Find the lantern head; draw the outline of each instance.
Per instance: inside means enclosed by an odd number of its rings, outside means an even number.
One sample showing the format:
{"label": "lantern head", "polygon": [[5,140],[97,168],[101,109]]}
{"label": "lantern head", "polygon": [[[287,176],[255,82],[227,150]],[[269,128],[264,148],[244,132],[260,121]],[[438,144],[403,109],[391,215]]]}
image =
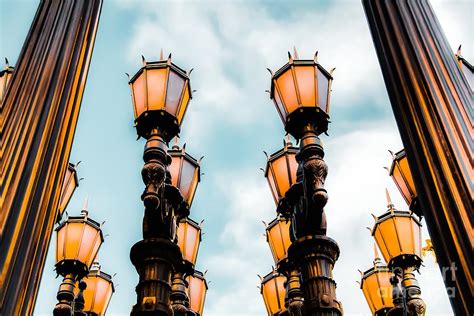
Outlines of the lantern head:
{"label": "lantern head", "polygon": [[360,285],[370,309],[373,315],[379,316],[386,315],[390,309],[394,306],[392,299],[392,284],[390,283],[390,279],[393,274],[387,266],[383,264],[374,245],[374,250],[376,255],[373,263],[373,267],[361,274],[361,280]]}
{"label": "lantern head", "polygon": [[387,195],[389,203],[387,212],[378,217],[375,217],[376,221],[372,230],[372,234],[389,268],[400,267],[418,267],[422,264],[421,253],[421,223],[414,217],[413,212],[396,210],[391,202],[387,191]]}
{"label": "lantern head", "polygon": [[108,306],[111,298],[115,290],[112,278],[110,275],[100,270],[100,265],[96,262],[94,262],[87,277],[83,279],[86,282],[87,286],[84,292],[85,305],[83,311],[87,313],[88,315],[101,316],[105,315]]}
{"label": "lantern head", "polygon": [[207,283],[205,279],[205,273],[200,272],[195,270],[194,274],[187,277],[188,289],[187,287],[190,308],[193,312],[198,314],[198,316],[202,316],[203,312],[206,294],[208,288]]}
{"label": "lantern head", "polygon": [[101,229],[100,224],[88,217],[88,212],[84,209],[79,216],[69,217],[56,228],[57,236],[56,267],[57,273],[64,276],[69,273],[73,273],[79,279],[87,275],[89,268],[94,260],[104,239]]}
{"label": "lantern head", "polygon": [[186,201],[189,207],[191,207],[198,184],[200,181],[200,160],[198,161],[188,154],[185,150],[185,144],[181,149],[178,145],[174,145],[168,152],[171,157],[171,163],[168,168],[171,176],[172,185],[179,189],[183,197],[184,201]]}
{"label": "lantern head", "polygon": [[177,243],[181,251],[184,260],[188,261],[193,265],[195,265],[197,257],[199,247],[201,239],[201,229],[200,225],[196,222],[189,218],[185,218],[180,220],[178,224],[177,235]]}
{"label": "lantern head", "polygon": [[295,50],[294,56],[288,53],[290,61],[272,75],[270,97],[273,101],[284,125],[286,131],[298,139],[302,137],[305,127],[311,125],[318,134],[322,133],[327,131],[329,119],[329,105],[332,76],[317,61],[317,53],[313,60],[300,60]]}
{"label": "lantern head", "polygon": [[290,235],[290,229],[291,221],[282,217],[278,217],[268,224],[266,229],[266,233],[267,241],[270,247],[274,260],[276,264],[287,257],[288,253],[288,249],[291,244]]}
{"label": "lantern head", "polygon": [[286,288],[285,290],[286,277],[282,274],[274,270],[261,279],[261,286],[260,288],[266,308],[268,316],[274,316],[279,315],[286,311],[285,302]]}
{"label": "lantern head", "polygon": [[172,63],[170,54],[167,60],[162,60],[155,62],[147,62],[143,57],[143,67],[130,79],[129,83],[131,90],[134,109],[135,122],[138,135],[148,139],[153,129],[157,129],[162,137],[168,142],[179,133],[181,124],[189,102],[192,97],[192,92],[189,79],[189,73]]}
{"label": "lantern head", "polygon": [[392,164],[389,173],[405,200],[410,207],[417,196],[417,195],[411,171],[409,166],[407,157],[404,148],[402,150],[394,154]]}
{"label": "lantern head", "polygon": [[79,185],[79,180],[77,175],[76,166],[78,166],[71,163],[68,163],[68,165],[63,183],[61,191],[59,206],[59,212],[58,221],[60,220],[75,190]]}
{"label": "lantern head", "polygon": [[277,205],[281,199],[292,185],[296,183],[297,175],[298,163],[296,159],[296,156],[299,151],[298,147],[293,147],[291,142],[284,140],[284,148],[276,152],[267,158],[267,163],[265,171],[265,176],[269,184],[274,200]]}
{"label": "lantern head", "polygon": [[11,78],[13,74],[14,68],[14,67],[9,66],[8,60],[5,58],[6,65],[4,70],[0,71],[0,100],[1,108],[3,108],[3,100],[5,95]]}

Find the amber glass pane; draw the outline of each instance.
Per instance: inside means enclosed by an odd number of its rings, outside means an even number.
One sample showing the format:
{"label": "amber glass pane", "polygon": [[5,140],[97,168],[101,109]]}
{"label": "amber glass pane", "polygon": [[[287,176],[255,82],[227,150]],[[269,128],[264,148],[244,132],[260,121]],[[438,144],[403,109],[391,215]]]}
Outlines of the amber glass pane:
{"label": "amber glass pane", "polygon": [[64,259],[72,260],[76,260],[78,255],[79,249],[81,243],[83,231],[85,227],[84,223],[80,222],[72,222],[66,224],[62,229],[66,229],[65,236],[65,250]]}
{"label": "amber glass pane", "polygon": [[296,159],[296,154],[292,153],[288,153],[286,154],[288,162],[288,163],[290,170],[290,186],[296,183],[298,164],[298,163]]}
{"label": "amber glass pane", "polygon": [[399,236],[397,235],[397,231],[395,227],[395,223],[392,219],[388,219],[378,224],[378,228],[383,236],[383,239],[387,247],[390,254],[390,258],[386,258],[387,262],[391,259],[401,254],[401,251],[399,243]]}
{"label": "amber glass pane", "polygon": [[102,242],[100,235],[100,231],[93,227],[89,225],[85,225],[80,248],[78,254],[78,260],[84,263],[88,266],[90,266],[95,258],[97,254],[99,248]]}
{"label": "amber glass pane", "polygon": [[171,175],[172,185],[179,188],[178,183],[180,172],[182,160],[184,159],[183,156],[179,155],[181,156],[172,156],[172,161],[170,165],[169,164],[168,169]]}
{"label": "amber glass pane", "polygon": [[274,177],[274,173],[270,170],[267,176],[268,183],[269,183],[272,195],[276,204],[278,205],[279,197],[279,195],[276,186]]}
{"label": "amber glass pane", "polygon": [[377,295],[378,291],[378,284],[377,279],[375,274],[372,274],[363,281],[363,289],[364,295],[367,301],[372,313],[376,312],[378,308],[378,307],[382,305],[382,302],[381,297]]}
{"label": "amber glass pane", "polygon": [[278,91],[276,87],[276,85],[273,90],[274,101],[277,109],[283,122],[285,122],[288,113],[286,111],[284,105],[283,105]]}
{"label": "amber glass pane", "polygon": [[318,99],[319,103],[318,104],[321,109],[326,112],[327,110],[327,98],[329,86],[329,82],[327,77],[320,71],[318,69],[318,76],[317,74],[318,80]]}
{"label": "amber glass pane", "polygon": [[186,83],[185,90],[183,96],[183,98],[180,104],[177,115],[178,124],[181,124],[182,121],[188,105],[190,99],[189,88],[189,87]]}
{"label": "amber glass pane", "polygon": [[381,250],[383,258],[384,258],[385,262],[389,262],[391,258],[391,254],[386,246],[386,245],[384,241],[384,237],[381,232],[381,231],[378,226],[374,234],[374,238],[379,249]]}
{"label": "amber glass pane", "polygon": [[267,230],[267,235],[269,243],[275,263],[276,263],[287,256],[288,247],[291,245],[289,230],[290,226],[290,221],[278,220],[278,223]]}
{"label": "amber glass pane", "polygon": [[421,227],[418,223],[417,224],[413,218],[411,219],[411,223],[413,231],[413,236],[414,252],[417,256],[421,258],[422,256],[422,252],[421,250],[422,246],[421,231]]}
{"label": "amber glass pane", "polygon": [[61,191],[61,195],[59,204],[59,208],[60,214],[62,214],[66,207],[77,185],[75,181],[75,178],[71,169],[67,168],[66,174],[65,177]]}
{"label": "amber glass pane", "polygon": [[272,168],[276,179],[276,183],[278,191],[278,197],[280,198],[284,196],[284,195],[290,187],[291,183],[291,176],[289,172],[289,166],[287,163],[287,159],[285,154],[272,162]]}
{"label": "amber glass pane", "polygon": [[401,174],[399,166],[395,166],[394,171],[393,169],[392,177],[400,192],[404,198],[407,204],[410,205],[412,198],[411,194]]}
{"label": "amber glass pane", "polygon": [[206,293],[207,291],[204,279],[192,276],[187,277],[188,285],[188,295],[189,299],[190,307],[192,311],[197,312],[202,316],[205,300]]}
{"label": "amber glass pane", "polygon": [[390,282],[391,273],[387,271],[379,271],[375,273],[370,275],[365,279],[363,280],[362,287],[363,292],[366,299],[370,308],[372,313],[380,310],[384,308],[388,308],[393,306],[392,299],[392,286]]}
{"label": "amber glass pane", "polygon": [[316,87],[315,82],[315,66],[296,66],[295,69],[301,102],[303,106],[316,106],[315,96],[315,92]]}
{"label": "amber glass pane", "polygon": [[200,230],[192,225],[185,221],[179,222],[177,235],[178,241],[178,245],[183,255],[184,259],[194,264],[196,261],[200,238]]}
{"label": "amber glass pane", "polygon": [[65,237],[67,229],[67,224],[61,228],[61,229],[57,231],[56,238],[57,236],[56,243],[56,263],[64,259],[65,252],[64,254],[65,246]]}
{"label": "amber glass pane", "polygon": [[0,77],[0,103],[3,99],[3,97],[6,92],[10,79],[12,75],[10,72],[4,72],[3,76]]}
{"label": "amber glass pane", "polygon": [[272,316],[277,313],[285,311],[284,299],[285,295],[285,289],[284,284],[286,279],[283,275],[279,275],[273,277],[262,284],[262,293],[267,310],[269,316]]}
{"label": "amber glass pane", "polygon": [[148,110],[163,110],[164,106],[164,97],[166,86],[166,78],[167,68],[161,68],[159,69],[148,69],[146,70],[148,101]]}
{"label": "amber glass pane", "polygon": [[188,201],[191,196],[194,192],[196,188],[197,180],[197,167],[185,158],[182,162],[182,166],[179,183],[179,188],[185,200]]}
{"label": "amber glass pane", "polygon": [[175,73],[174,71],[170,70],[169,73],[169,77],[167,90],[165,107],[166,111],[174,116],[177,116],[177,111],[179,103],[183,89],[185,81],[182,77]]}
{"label": "amber glass pane", "polygon": [[286,113],[292,113],[298,106],[298,102],[294,82],[291,70],[288,70],[280,76],[276,81],[283,101],[286,108]]}
{"label": "amber glass pane", "polygon": [[133,95],[134,105],[135,114],[135,118],[139,117],[145,110],[146,112],[146,92],[144,80],[144,73],[142,73],[132,84]]}
{"label": "amber glass pane", "polygon": [[401,248],[401,253],[406,254],[413,254],[415,250],[413,242],[413,232],[414,234],[413,228],[410,217],[397,216],[391,219],[395,222]]}

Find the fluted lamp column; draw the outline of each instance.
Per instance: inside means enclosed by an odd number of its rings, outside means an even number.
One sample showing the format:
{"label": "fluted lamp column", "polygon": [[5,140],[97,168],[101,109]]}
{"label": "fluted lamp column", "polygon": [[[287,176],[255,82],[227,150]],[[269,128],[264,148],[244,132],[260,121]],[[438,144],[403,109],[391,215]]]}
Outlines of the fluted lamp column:
{"label": "fluted lamp column", "polygon": [[55,307],[53,314],[56,316],[70,316],[74,311],[72,306],[74,299],[74,293],[75,283],[85,277],[88,273],[89,269],[95,258],[104,240],[100,224],[89,218],[87,209],[85,206],[80,216],[70,216],[56,228],[56,239],[57,243],[56,256],[56,272],[64,278],[57,295],[58,302]]}
{"label": "fluted lamp column", "polygon": [[390,309],[394,307],[392,299],[392,289],[393,287],[390,281],[392,274],[391,270],[383,263],[374,244],[374,249],[375,257],[373,263],[373,267],[367,270],[361,274],[360,288],[361,288],[371,311],[372,315],[379,316],[387,315]]}
{"label": "fluted lamp column", "polygon": [[418,270],[422,264],[421,253],[421,223],[414,216],[412,212],[396,210],[392,203],[387,190],[388,211],[378,217],[374,216],[375,220],[375,224],[372,230],[372,234],[378,246],[387,265],[395,274],[392,278],[394,307],[389,311],[388,315],[392,316],[408,314],[414,316],[424,315],[426,310],[425,304],[421,297],[421,290],[415,277],[414,272]]}
{"label": "fluted lamp column", "polygon": [[296,182],[291,186],[278,203],[278,212],[292,219],[291,234],[293,241],[288,251],[288,261],[299,270],[301,274],[305,313],[312,316],[321,315],[342,315],[342,306],[336,297],[336,284],[332,277],[332,269],[339,255],[339,248],[336,242],[325,235],[326,231],[326,223],[324,211],[328,196],[324,184],[327,174],[327,166],[323,160],[324,152],[322,144],[318,136],[327,131],[329,120],[329,106],[332,77],[331,72],[326,71],[317,61],[317,52],[312,60],[299,59],[296,49],[293,56],[289,53],[289,62],[275,72],[270,71],[272,76],[271,80],[270,97],[273,101],[287,132],[300,142],[300,148],[296,157],[298,168]]}
{"label": "fluted lamp column", "polygon": [[189,73],[172,63],[170,54],[167,59],[160,58],[158,62],[148,62],[143,58],[143,66],[129,81],[132,97],[137,135],[147,139],[143,156],[145,164],[142,170],[142,177],[146,187],[142,197],[145,208],[145,213],[143,223],[143,239],[135,244],[131,250],[130,257],[140,277],[139,283],[136,288],[137,296],[137,301],[132,310],[132,315],[160,315],[167,316],[172,313],[170,297],[173,271],[182,264],[183,260],[179,247],[175,242],[176,228],[176,220],[187,216],[189,212],[187,203],[179,189],[172,185],[171,175],[168,167],[173,160],[167,152],[169,141],[178,135],[183,118],[192,95],[189,79]]}

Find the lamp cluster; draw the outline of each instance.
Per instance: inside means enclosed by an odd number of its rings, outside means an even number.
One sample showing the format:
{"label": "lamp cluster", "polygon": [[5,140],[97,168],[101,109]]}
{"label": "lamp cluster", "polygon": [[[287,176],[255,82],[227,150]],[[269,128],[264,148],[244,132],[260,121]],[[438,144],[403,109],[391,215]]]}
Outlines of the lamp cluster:
{"label": "lamp cluster", "polygon": [[200,162],[186,152],[185,145],[181,148],[176,142],[172,148],[168,150],[168,143],[179,134],[181,125],[192,94],[189,76],[191,71],[187,72],[171,62],[171,53],[166,60],[161,53],[159,62],[147,62],[142,56],[143,66],[129,81],[134,109],[135,125],[138,136],[147,139],[143,156],[145,163],[141,174],[146,187],[141,197],[145,208],[143,223],[143,239],[132,247],[130,257],[140,276],[139,283],[136,288],[137,302],[133,307],[131,315],[169,315],[184,316],[195,315],[202,316],[207,286],[204,273],[194,270],[201,237],[201,228],[199,224],[188,217],[197,187],[200,180]]}
{"label": "lamp cluster", "polygon": [[300,142],[300,147],[294,147],[287,138],[282,149],[267,157],[267,164],[265,174],[276,204],[277,217],[266,227],[266,235],[276,266],[274,270],[261,279],[261,292],[269,316],[282,315],[342,315],[342,306],[335,296],[336,283],[332,278],[332,269],[339,255],[338,243],[326,236],[326,218],[324,210],[328,197],[324,184],[327,174],[327,166],[323,159],[324,151],[319,135],[327,131],[329,120],[329,105],[332,77],[318,62],[316,53],[313,60],[300,60],[295,49],[293,56],[289,53],[289,62],[274,73],[270,70],[272,77],[271,82],[270,97],[273,101],[287,132]]}
{"label": "lamp cluster", "polygon": [[56,316],[86,315],[93,316],[105,315],[106,311],[114,290],[114,286],[111,275],[101,271],[100,266],[96,259],[99,250],[104,240],[101,225],[90,218],[87,208],[87,201],[79,216],[68,216],[62,221],[63,214],[79,182],[76,170],[76,165],[69,163],[63,183],[60,199],[58,214],[58,226],[56,230],[56,272],[64,278],[57,295],[58,302],[55,307],[53,313]]}
{"label": "lamp cluster", "polygon": [[[421,230],[421,222],[414,216],[415,210],[421,215],[421,210],[417,202],[416,192],[406,156],[403,150],[393,155],[392,165],[390,169],[390,175],[399,189],[405,200],[410,207],[410,211],[396,210],[391,200],[387,189],[386,193],[388,205],[385,213],[379,216],[373,215],[375,222],[371,232],[377,246],[374,245],[375,253],[374,266],[365,272],[361,272],[361,280],[360,285],[372,313],[377,316],[382,315],[408,315],[412,316],[424,315],[426,307],[421,297],[421,291],[413,271],[418,271],[422,263]],[[378,254],[376,246],[381,250],[382,256],[386,264],[383,263]]]}

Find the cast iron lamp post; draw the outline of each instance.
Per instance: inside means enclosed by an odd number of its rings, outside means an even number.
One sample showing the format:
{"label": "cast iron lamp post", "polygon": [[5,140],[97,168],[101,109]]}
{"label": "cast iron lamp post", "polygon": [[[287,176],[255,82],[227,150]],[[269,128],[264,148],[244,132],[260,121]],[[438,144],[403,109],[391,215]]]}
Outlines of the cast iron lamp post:
{"label": "cast iron lamp post", "polygon": [[374,249],[375,257],[373,263],[373,267],[367,270],[361,274],[360,288],[361,288],[371,311],[373,316],[380,316],[385,315],[394,307],[392,299],[392,286],[390,280],[392,276],[392,272],[386,265],[382,263],[377,250],[376,245],[374,245]]}
{"label": "cast iron lamp post", "polygon": [[83,312],[87,314],[87,316],[101,316],[105,315],[107,309],[112,296],[115,291],[112,276],[102,271],[99,262],[94,262],[91,267],[88,275],[83,280],[87,286],[83,292]]}
{"label": "cast iron lamp post", "polygon": [[[306,315],[342,315],[342,304],[337,301],[335,292],[336,284],[332,277],[332,269],[339,255],[339,247],[335,241],[326,236],[326,224],[324,210],[328,197],[324,185],[327,174],[327,166],[323,160],[324,151],[318,135],[327,131],[329,120],[329,105],[332,76],[317,61],[317,53],[313,60],[300,60],[296,52],[293,57],[289,52],[289,62],[272,75],[270,97],[273,100],[287,132],[300,141],[300,148],[296,156],[298,167],[296,180],[285,193],[280,191],[278,203],[278,212],[291,220],[291,234],[292,243],[288,250],[288,260],[279,266],[279,270],[287,276],[290,284],[290,278],[301,274],[304,309],[302,306],[302,299],[298,298],[294,307],[289,309],[292,315],[301,315],[304,310]],[[277,169],[277,178],[288,177],[292,168],[287,161],[286,167]]]}
{"label": "cast iron lamp post", "polygon": [[132,310],[131,315],[168,315],[172,313],[183,315],[193,313],[188,308],[188,298],[192,309],[192,299],[186,291],[186,275],[190,278],[193,274],[195,256],[188,257],[189,251],[196,254],[199,241],[193,240],[188,248],[189,240],[180,241],[177,232],[177,222],[187,232],[193,229],[181,221],[187,218],[199,178],[199,162],[177,147],[168,150],[167,146],[170,140],[178,135],[185,112],[192,95],[189,79],[189,74],[171,62],[171,54],[167,59],[156,62],[147,62],[143,57],[143,67],[130,79],[129,84],[131,88],[137,134],[147,140],[144,152],[145,165],[142,170],[142,177],[146,187],[142,197],[145,208],[143,223],[143,239],[132,247],[130,257],[140,276],[139,283],[136,288],[137,301]]}
{"label": "cast iron lamp post", "polygon": [[387,212],[378,217],[374,216],[375,220],[375,224],[372,230],[372,234],[378,246],[387,265],[394,273],[390,281],[393,286],[393,302],[394,306],[387,314],[391,316],[402,315],[409,315],[416,316],[425,314],[426,307],[421,297],[421,291],[414,274],[415,270],[418,270],[422,263],[421,254],[421,223],[414,217],[412,212],[406,211],[401,211],[394,208],[387,191],[388,208]]}
{"label": "cast iron lamp post", "polygon": [[[82,309],[84,306],[83,290],[85,289],[85,283],[81,280],[89,273],[89,269],[95,258],[104,239],[101,229],[100,224],[89,218],[86,206],[79,216],[73,216],[69,217],[56,228],[57,235],[56,266],[56,272],[64,278],[57,295],[58,302],[54,309],[54,316],[60,316],[83,315]],[[79,286],[79,292],[75,300],[74,295],[75,282],[80,281]],[[72,301],[78,301],[77,304]]]}

